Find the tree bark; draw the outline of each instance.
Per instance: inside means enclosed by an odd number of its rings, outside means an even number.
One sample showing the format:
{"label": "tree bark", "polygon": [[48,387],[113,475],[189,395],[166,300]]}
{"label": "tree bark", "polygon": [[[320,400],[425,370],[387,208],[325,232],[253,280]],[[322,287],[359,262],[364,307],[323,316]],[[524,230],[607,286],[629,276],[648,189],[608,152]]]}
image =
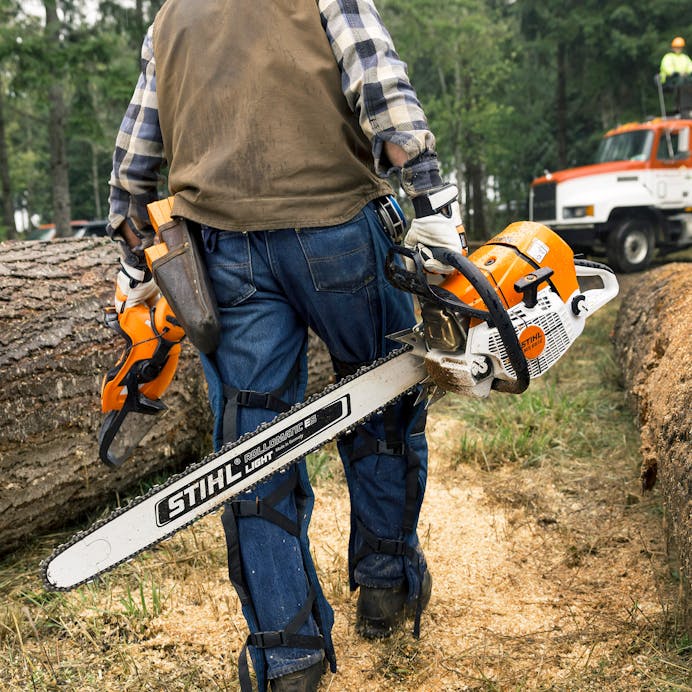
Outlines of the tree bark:
{"label": "tree bark", "polygon": [[472,231],[475,238],[488,238],[487,227],[485,215],[485,197],[483,183],[484,178],[483,173],[483,168],[480,162],[474,159],[468,165],[471,182],[473,214],[473,220]]}
{"label": "tree bark", "polygon": [[68,522],[97,507],[145,475],[170,467],[180,467],[209,450],[210,420],[201,368],[191,346],[184,342],[180,362],[173,384],[163,398],[168,407],[145,453],[140,451],[115,472],[98,461],[97,435],[102,419],[100,411],[100,382],[103,374],[113,367],[125,343],[102,324],[103,307],[111,303],[118,252],[111,240],[88,240],[63,240],[50,243],[26,242],[0,243],[0,273],[3,289],[0,299],[0,528],[0,552],[6,552],[37,533]]}
{"label": "tree bark", "polygon": [[641,431],[642,483],[644,489],[651,489],[658,478],[662,492],[671,557],[680,564],[682,614],[688,630],[692,634],[692,515],[692,447],[690,440],[692,424],[692,350],[689,337],[692,320],[692,277],[687,263],[665,265],[638,277],[637,281],[624,297],[616,322],[614,336],[617,356],[621,364],[629,399],[637,414]]}
{"label": "tree bark", "polygon": [[[183,340],[180,362],[172,384],[162,398],[170,409],[159,417],[154,436],[116,471],[99,462],[97,436],[103,417],[100,411],[100,385],[102,376],[113,366],[126,343],[102,324],[103,307],[112,303],[118,253],[116,245],[107,239],[65,239],[52,242],[22,241],[0,243],[0,384],[0,554],[16,547],[31,537],[71,521],[116,499],[118,493],[156,472],[179,470],[210,451],[212,420],[207,400],[206,386],[198,357],[192,346]],[[321,389],[331,380],[331,361],[320,341],[312,334],[309,341],[310,367],[310,393]]]}

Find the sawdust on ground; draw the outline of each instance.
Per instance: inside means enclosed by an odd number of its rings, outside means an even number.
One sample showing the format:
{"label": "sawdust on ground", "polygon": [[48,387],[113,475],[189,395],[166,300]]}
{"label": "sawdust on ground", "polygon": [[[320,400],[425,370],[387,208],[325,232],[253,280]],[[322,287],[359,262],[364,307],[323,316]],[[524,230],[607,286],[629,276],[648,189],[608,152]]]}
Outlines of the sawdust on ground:
{"label": "sawdust on ground", "polygon": [[[335,676],[328,672],[320,689],[343,692],[540,689],[567,690],[602,689],[645,689],[652,673],[643,632],[657,627],[664,617],[669,595],[661,592],[660,572],[665,569],[660,523],[651,513],[652,501],[640,501],[636,468],[625,468],[619,459],[596,460],[593,466],[559,470],[548,467],[494,469],[491,473],[459,462],[457,441],[465,423],[432,412],[429,428],[431,467],[419,532],[434,579],[432,600],[423,617],[421,638],[416,641],[408,630],[382,641],[362,641],[354,631],[355,596],[349,592],[347,578],[348,498],[344,481],[338,477],[319,483],[311,530],[312,547],[323,587],[335,610],[334,638],[339,668]],[[207,669],[211,689],[236,690],[235,659],[245,637],[245,624],[223,567],[221,522],[214,516],[205,518],[193,530],[203,559],[190,561],[189,578],[162,585],[167,606],[132,652],[140,666],[155,667],[173,683],[179,676],[178,660]],[[219,545],[219,554],[208,560],[209,545]]]}

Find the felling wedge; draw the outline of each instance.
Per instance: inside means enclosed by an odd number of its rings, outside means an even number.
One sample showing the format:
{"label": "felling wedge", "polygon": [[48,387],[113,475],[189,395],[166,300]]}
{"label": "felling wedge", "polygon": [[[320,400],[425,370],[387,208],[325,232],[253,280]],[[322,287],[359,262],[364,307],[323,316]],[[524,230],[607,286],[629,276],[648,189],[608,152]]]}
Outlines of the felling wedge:
{"label": "felling wedge", "polygon": [[[484,398],[493,390],[521,394],[533,378],[543,375],[565,353],[582,332],[587,318],[618,294],[618,284],[614,274],[604,265],[576,260],[568,246],[548,228],[537,223],[521,222],[513,224],[469,256],[446,251],[435,254],[457,270],[439,285],[430,284],[417,251],[394,246],[387,257],[386,272],[392,284],[418,296],[423,321],[409,331],[390,336],[405,345],[300,404],[173,477],[78,534],[48,557],[41,565],[46,589],[68,590],[85,583],[141,553],[274,474],[348,430],[409,391],[419,388],[423,397],[434,398],[441,389]],[[409,270],[402,266],[401,258],[408,260]]]}

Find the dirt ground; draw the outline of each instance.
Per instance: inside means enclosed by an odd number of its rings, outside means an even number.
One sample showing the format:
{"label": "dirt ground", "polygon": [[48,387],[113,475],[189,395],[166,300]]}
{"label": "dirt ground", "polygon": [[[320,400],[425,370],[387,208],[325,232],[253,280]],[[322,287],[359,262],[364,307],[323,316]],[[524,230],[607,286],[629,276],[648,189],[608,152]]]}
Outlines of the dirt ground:
{"label": "dirt ground", "polygon": [[[354,631],[355,596],[349,593],[347,580],[348,500],[341,477],[319,482],[311,532],[313,549],[322,585],[336,612],[334,635],[339,669],[326,675],[320,691],[349,692],[426,692],[474,690],[599,690],[688,689],[664,683],[671,670],[680,679],[679,664],[656,654],[657,638],[665,630],[674,593],[666,574],[664,548],[655,496],[642,500],[638,490],[638,468],[629,461],[605,458],[580,468],[483,469],[457,464],[458,444],[465,423],[435,412],[429,426],[432,464],[419,533],[435,580],[431,602],[423,617],[421,639],[415,640],[407,630],[385,641],[365,642]],[[162,592],[168,594],[166,609],[150,625],[145,641],[131,650],[140,667],[156,666],[160,674],[175,671],[175,659],[210,664],[208,689],[236,690],[233,665],[244,636],[244,623],[227,582],[221,552],[209,563],[191,564],[190,579],[162,585]],[[201,554],[224,543],[217,518],[208,517],[196,526],[193,538]],[[180,679],[174,689],[188,689]]]}

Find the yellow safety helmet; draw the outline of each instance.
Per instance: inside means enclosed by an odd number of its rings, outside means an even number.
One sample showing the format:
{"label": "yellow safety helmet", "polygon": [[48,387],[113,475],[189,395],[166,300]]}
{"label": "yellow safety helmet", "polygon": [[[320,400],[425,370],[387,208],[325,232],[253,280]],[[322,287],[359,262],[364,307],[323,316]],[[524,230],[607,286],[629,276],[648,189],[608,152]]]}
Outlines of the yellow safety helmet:
{"label": "yellow safety helmet", "polygon": [[677,36],[672,40],[671,45],[672,48],[684,48],[685,46],[685,41],[683,37]]}

